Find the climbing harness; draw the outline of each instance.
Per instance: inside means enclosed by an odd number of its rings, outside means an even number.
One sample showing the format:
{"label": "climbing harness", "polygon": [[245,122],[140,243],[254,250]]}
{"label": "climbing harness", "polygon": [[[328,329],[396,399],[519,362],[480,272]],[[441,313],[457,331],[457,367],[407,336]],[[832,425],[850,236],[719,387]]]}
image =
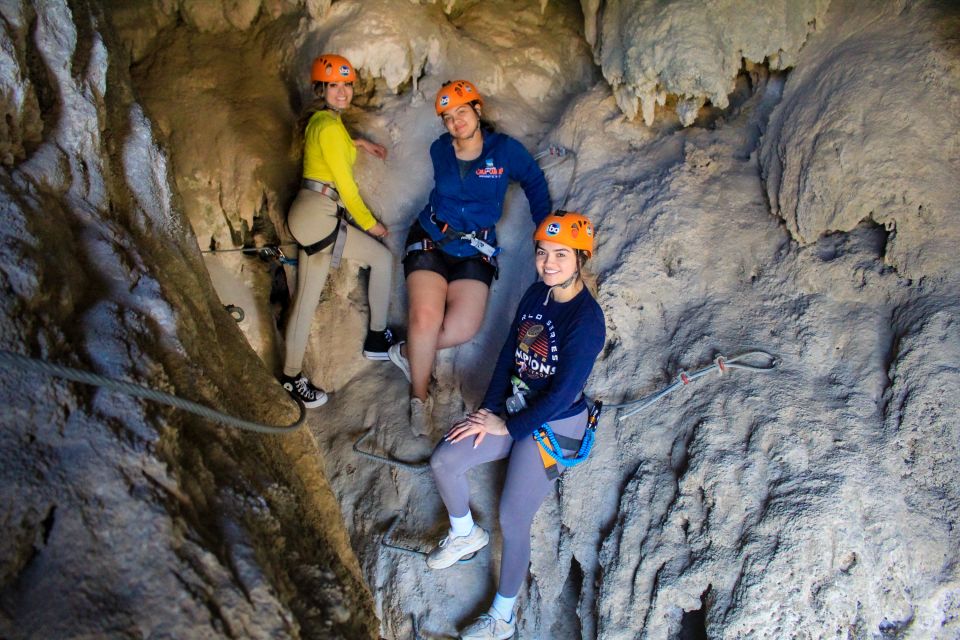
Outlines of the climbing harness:
{"label": "climbing harness", "polygon": [[[488,262],[497,269],[496,257],[501,253],[502,248],[487,241],[491,233],[491,228],[485,228],[470,232],[466,232],[455,229],[445,221],[438,219],[436,213],[431,207],[429,220],[442,236],[438,239],[427,237],[407,245],[404,251],[404,260],[411,252],[420,251],[430,251],[443,248],[452,242],[461,241],[468,243],[473,248]],[[554,158],[554,162],[549,163],[540,169],[546,170],[565,162],[569,157],[574,157],[574,170],[568,182],[563,200],[565,205],[571,189],[576,167],[575,154],[561,146],[551,146],[546,150],[534,155],[535,160],[549,157]],[[425,225],[421,224],[425,231],[430,234]]]}
{"label": "climbing harness", "polygon": [[304,405],[298,401],[299,417],[295,422],[287,426],[276,427],[238,418],[171,394],[136,384],[103,376],[86,371],[51,363],[5,350],[0,349],[0,366],[53,376],[92,386],[99,386],[174,407],[235,428],[266,434],[286,434],[296,430],[305,422],[306,412]]}
{"label": "climbing harness", "polygon": [[354,443],[352,450],[362,457],[398,468],[414,472],[421,472],[429,469],[429,460],[418,462],[411,462],[403,461],[365,451],[360,448],[361,443],[374,432],[375,427],[363,433]]}
{"label": "climbing harness", "polygon": [[342,202],[338,192],[335,188],[324,182],[306,178],[302,178],[301,187],[315,192],[325,196],[334,201],[339,206]]}
{"label": "climbing harness", "polygon": [[[732,369],[738,369],[762,373],[770,373],[780,363],[780,359],[761,349],[743,353],[732,358],[726,358],[722,355],[718,355],[712,364],[691,374],[681,370],[672,384],[657,392],[639,399],[618,404],[607,405],[607,409],[622,409],[630,407],[636,407],[619,416],[617,420],[622,421],[644,409],[675,390],[715,370],[721,375]],[[768,359],[766,364],[751,364],[743,360],[758,356]]]}
{"label": "climbing harness", "polygon": [[316,192],[332,200],[337,205],[337,224],[333,231],[325,237],[308,245],[301,245],[302,249],[309,255],[313,255],[333,244],[333,251],[330,264],[331,268],[335,269],[339,267],[342,257],[347,235],[347,213],[339,194],[335,188],[323,182],[305,178],[301,182],[301,187]]}
{"label": "climbing harness", "polygon": [[573,167],[562,198],[560,201],[559,209],[565,209],[572,188],[577,167],[577,161],[576,154],[571,150],[559,145],[552,145],[533,156],[538,163],[541,159],[548,158],[552,160],[541,166],[541,170],[545,172],[566,162],[568,158],[573,158]]}
{"label": "climbing harness", "polygon": [[[533,436],[538,445],[538,449],[548,478],[552,480],[559,476],[558,463],[566,467],[575,466],[585,461],[592,449],[595,438],[595,434],[603,404],[601,400],[596,400],[589,411],[587,426],[582,440],[578,440],[564,436],[555,434],[548,423],[544,423],[539,429],[534,432]],[[574,457],[568,458],[563,455],[562,449],[577,451]]]}
{"label": "climbing harness", "polygon": [[488,261],[492,262],[494,258],[500,254],[501,248],[486,241],[489,236],[490,228],[485,228],[470,232],[463,232],[455,229],[447,223],[437,218],[436,213],[431,207],[430,221],[439,231],[443,235],[438,241],[428,237],[406,246],[404,258],[413,251],[429,251],[437,249],[442,249],[447,245],[456,241],[465,241],[480,253]]}
{"label": "climbing harness", "polygon": [[[394,530],[400,522],[402,516],[398,513],[393,519],[385,532],[381,538],[381,546],[412,556],[427,558],[428,553],[421,550],[403,546],[393,542],[392,537]],[[473,552],[457,560],[457,564],[467,564],[475,558],[478,552]]]}

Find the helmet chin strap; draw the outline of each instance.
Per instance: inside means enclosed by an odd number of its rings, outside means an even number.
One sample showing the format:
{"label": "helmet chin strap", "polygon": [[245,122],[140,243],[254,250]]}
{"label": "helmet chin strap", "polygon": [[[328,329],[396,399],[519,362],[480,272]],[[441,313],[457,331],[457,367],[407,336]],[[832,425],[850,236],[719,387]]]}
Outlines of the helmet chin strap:
{"label": "helmet chin strap", "polygon": [[342,114],[342,110],[332,105],[327,99],[327,87],[325,82],[320,82],[321,86],[320,90],[319,95],[323,100],[324,104],[324,109],[333,111],[338,114]]}
{"label": "helmet chin strap", "polygon": [[565,281],[549,288],[543,305],[546,306],[550,299],[555,289],[566,289],[575,283],[580,277],[579,259],[577,263],[578,265],[576,271]]}

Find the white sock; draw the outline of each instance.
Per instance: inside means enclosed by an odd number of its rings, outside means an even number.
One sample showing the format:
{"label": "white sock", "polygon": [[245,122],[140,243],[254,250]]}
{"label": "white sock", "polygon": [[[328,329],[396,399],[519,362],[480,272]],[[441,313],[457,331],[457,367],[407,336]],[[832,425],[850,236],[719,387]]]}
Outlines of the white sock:
{"label": "white sock", "polygon": [[513,606],[518,596],[508,597],[504,597],[498,591],[492,605],[488,613],[510,623],[513,616]]}
{"label": "white sock", "polygon": [[451,525],[451,532],[454,537],[461,537],[469,535],[474,526],[474,521],[472,517],[472,513],[468,510],[467,515],[460,517],[456,517],[450,516],[449,518]]}

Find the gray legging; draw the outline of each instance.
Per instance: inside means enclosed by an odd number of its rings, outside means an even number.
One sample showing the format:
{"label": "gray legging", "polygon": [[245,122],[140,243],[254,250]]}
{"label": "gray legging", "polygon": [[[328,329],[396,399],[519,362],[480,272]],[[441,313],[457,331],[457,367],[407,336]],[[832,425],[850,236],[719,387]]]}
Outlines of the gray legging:
{"label": "gray legging", "polygon": [[[309,257],[302,249],[298,252],[297,286],[285,333],[286,345],[284,367],[284,375],[295,376],[301,369],[312,320],[328,275],[333,245]],[[343,251],[343,258],[357,261],[370,268],[368,295],[370,312],[369,329],[382,332],[386,327],[393,272],[393,258],[388,248],[356,227],[349,227]],[[336,205],[330,198],[310,190],[301,189],[291,207],[288,217],[288,225],[294,237],[320,239],[331,233],[337,224]]]}
{"label": "gray legging", "polygon": [[[474,466],[509,457],[506,480],[499,505],[499,518],[503,540],[500,576],[498,592],[505,597],[516,596],[527,574],[531,551],[530,531],[533,517],[553,487],[553,480],[548,478],[536,442],[532,436],[518,441],[509,436],[492,436],[488,435],[477,448],[473,448],[474,437],[469,437],[453,445],[442,439],[435,449],[430,461],[434,477],[442,499],[450,515],[454,517],[464,517],[469,511],[469,487],[465,473]],[[586,409],[578,415],[548,423],[555,434],[581,440],[585,432],[588,413]],[[566,458],[576,452],[564,450]],[[558,470],[562,473],[564,466],[558,464]]]}

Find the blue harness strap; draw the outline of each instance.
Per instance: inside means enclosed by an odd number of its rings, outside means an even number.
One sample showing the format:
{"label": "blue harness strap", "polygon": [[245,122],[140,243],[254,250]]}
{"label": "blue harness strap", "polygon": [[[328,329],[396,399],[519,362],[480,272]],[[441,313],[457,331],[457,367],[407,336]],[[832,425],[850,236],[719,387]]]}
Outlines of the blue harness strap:
{"label": "blue harness strap", "polygon": [[[564,456],[562,452],[562,446],[548,424],[544,423],[539,430],[534,432],[534,438],[543,450],[556,462],[568,467],[574,466],[581,463],[586,460],[592,448],[594,440],[594,432],[589,429],[585,432],[583,440],[579,441],[579,449],[574,457],[570,458]],[[549,441],[549,446],[545,445],[545,440]]]}
{"label": "blue harness strap", "polygon": [[[546,463],[548,456],[553,462],[569,467],[575,466],[585,461],[591,452],[595,438],[595,433],[602,408],[602,401],[596,400],[589,413],[587,427],[582,440],[578,443],[574,439],[563,436],[557,436],[552,430],[548,423],[544,423],[538,430],[534,432],[533,436],[539,446],[541,456]],[[570,458],[563,456],[562,449],[572,450],[579,444],[576,455]],[[550,476],[550,469],[545,465]]]}

